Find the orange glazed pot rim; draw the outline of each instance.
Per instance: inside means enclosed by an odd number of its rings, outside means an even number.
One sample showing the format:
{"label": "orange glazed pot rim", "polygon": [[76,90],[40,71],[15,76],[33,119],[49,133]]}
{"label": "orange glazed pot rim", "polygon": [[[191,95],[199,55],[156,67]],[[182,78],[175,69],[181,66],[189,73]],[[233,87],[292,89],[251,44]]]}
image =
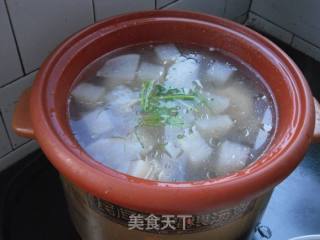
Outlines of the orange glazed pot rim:
{"label": "orange glazed pot rim", "polygon": [[[311,140],[314,126],[314,109],[312,96],[303,75],[290,58],[274,44],[259,34],[245,27],[230,21],[212,16],[190,12],[170,11],[149,11],[122,15],[99,22],[84,29],[63,42],[43,63],[32,88],[30,105],[32,122],[35,137],[49,159],[62,175],[84,190],[98,197],[127,208],[150,213],[199,213],[255,197],[269,190],[290,174],[303,157]],[[207,180],[186,182],[171,183],[146,180],[126,175],[106,167],[91,159],[80,147],[72,135],[67,118],[67,100],[75,80],[82,69],[91,62],[108,52],[121,47],[150,41],[195,43],[204,46],[221,48],[237,56],[257,70],[263,77],[274,96],[278,112],[278,128],[268,150],[256,161],[244,169],[229,176]]]}

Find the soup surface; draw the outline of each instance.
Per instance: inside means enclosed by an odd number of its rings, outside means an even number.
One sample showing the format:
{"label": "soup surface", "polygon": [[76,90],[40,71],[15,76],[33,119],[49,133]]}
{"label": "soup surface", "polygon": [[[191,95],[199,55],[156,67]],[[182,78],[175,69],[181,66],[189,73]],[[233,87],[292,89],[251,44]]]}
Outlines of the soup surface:
{"label": "soup surface", "polygon": [[236,58],[218,49],[207,49],[192,45],[166,44],[146,44],[118,50],[101,57],[83,70],[71,93],[69,101],[69,122],[74,135],[81,147],[95,160],[108,167],[127,174],[142,178],[163,181],[185,181],[205,179],[226,175],[243,168],[258,158],[267,147],[276,126],[276,116],[273,100],[261,77],[251,68]]}

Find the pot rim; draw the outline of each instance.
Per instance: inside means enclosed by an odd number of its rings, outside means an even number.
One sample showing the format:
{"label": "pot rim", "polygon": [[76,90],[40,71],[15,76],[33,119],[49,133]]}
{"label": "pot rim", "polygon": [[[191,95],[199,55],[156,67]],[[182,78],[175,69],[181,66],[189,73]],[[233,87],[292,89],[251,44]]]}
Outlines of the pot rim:
{"label": "pot rim", "polygon": [[[314,112],[312,95],[304,77],[296,65],[285,53],[269,40],[257,33],[241,25],[225,19],[204,14],[182,11],[149,11],[126,14],[110,18],[87,27],[63,42],[43,63],[33,85],[30,105],[32,121],[36,138],[48,158],[61,174],[79,187],[100,198],[118,205],[143,212],[160,213],[198,213],[222,206],[253,198],[270,190],[293,171],[302,158],[311,140],[314,126]],[[107,26],[122,28],[126,27],[125,23],[139,19],[156,20],[166,18],[200,22],[218,25],[225,31],[233,31],[237,34],[241,34],[249,40],[257,43],[268,50],[272,57],[279,61],[279,67],[286,72],[292,86],[294,103],[291,107],[295,118],[295,126],[288,126],[293,131],[288,139],[282,140],[278,148],[271,153],[269,150],[261,157],[252,164],[241,170],[228,176],[206,180],[170,183],[141,179],[118,172],[102,165],[93,160],[77,145],[60,125],[56,111],[47,109],[54,105],[54,92],[49,89],[53,86],[49,80],[54,76],[59,79],[62,70],[58,71],[56,66],[62,67],[60,59],[64,58],[63,64],[67,64],[73,60],[66,50],[73,48],[74,44],[83,40],[98,38],[102,31]]]}

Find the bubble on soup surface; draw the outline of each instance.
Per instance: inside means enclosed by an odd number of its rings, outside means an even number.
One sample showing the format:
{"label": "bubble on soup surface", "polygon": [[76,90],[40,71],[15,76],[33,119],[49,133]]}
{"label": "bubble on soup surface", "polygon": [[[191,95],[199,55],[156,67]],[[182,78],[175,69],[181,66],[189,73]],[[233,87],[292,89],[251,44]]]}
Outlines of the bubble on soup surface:
{"label": "bubble on soup surface", "polygon": [[216,115],[218,116],[214,116],[207,118],[209,119],[200,119],[196,121],[196,125],[198,130],[204,135],[208,135],[209,137],[211,136],[215,138],[219,138],[225,136],[233,126],[234,124],[233,120],[227,115]]}
{"label": "bubble on soup surface", "polygon": [[102,68],[98,71],[96,75],[100,77],[111,79],[111,81],[115,81],[123,83],[129,83],[135,78],[135,74],[137,70],[140,59],[140,55],[136,54],[126,54],[128,55],[123,55],[112,58],[106,61]]}
{"label": "bubble on soup surface", "polygon": [[160,65],[153,64],[145,62],[141,62],[140,66],[137,73],[137,78],[140,82],[141,81],[153,80],[158,82],[164,75],[164,67]]}
{"label": "bubble on soup surface", "polygon": [[169,69],[166,77],[165,86],[169,87],[170,88],[184,88],[191,89],[195,86],[193,82],[198,78],[199,66],[199,65],[195,60],[191,59],[187,59],[184,57],[179,57],[173,65],[171,65]]}
{"label": "bubble on soup surface", "polygon": [[206,73],[207,77],[208,80],[212,82],[216,86],[223,86],[231,77],[236,70],[237,69],[227,63],[223,63],[216,61],[209,67],[209,68]]}
{"label": "bubble on soup surface", "polygon": [[98,108],[93,111],[86,114],[82,117],[80,121],[85,125],[88,132],[92,138],[95,138],[113,129],[114,125],[113,124],[112,117],[111,113],[102,108]]}
{"label": "bubble on soup surface", "polygon": [[173,62],[180,56],[180,52],[174,44],[160,44],[162,45],[155,46],[154,49],[156,53],[156,54],[161,61],[162,63]]}
{"label": "bubble on soup surface", "polygon": [[188,156],[192,164],[200,164],[202,163],[209,158],[213,151],[213,149],[211,148],[197,131],[194,131],[194,132],[184,135],[184,137],[178,140],[183,150]]}
{"label": "bubble on soup surface", "polygon": [[85,147],[85,149],[90,156],[94,159],[104,164],[109,167],[122,172],[128,172],[129,162],[132,160],[139,159],[140,157],[141,147],[139,143],[131,140],[130,138],[101,138],[92,143]]}
{"label": "bubble on soup surface", "polygon": [[220,146],[218,150],[218,156],[217,160],[213,162],[214,166],[215,172],[218,176],[221,176],[241,169],[245,167],[249,156],[250,150],[250,148],[244,145],[226,140]]}
{"label": "bubble on soup surface", "polygon": [[72,90],[71,94],[75,101],[84,105],[93,106],[93,107],[103,103],[103,97],[105,93],[105,89],[102,87],[96,86],[92,84],[88,83],[80,83]]}

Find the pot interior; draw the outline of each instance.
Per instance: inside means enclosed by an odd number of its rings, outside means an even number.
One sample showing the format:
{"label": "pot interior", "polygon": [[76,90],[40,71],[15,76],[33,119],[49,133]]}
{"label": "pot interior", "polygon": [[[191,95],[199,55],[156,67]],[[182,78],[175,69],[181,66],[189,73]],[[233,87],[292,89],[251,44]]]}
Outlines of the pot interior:
{"label": "pot interior", "polygon": [[[32,94],[31,104],[33,104],[32,115],[36,136],[42,148],[56,168],[66,177],[80,187],[99,197],[133,209],[144,209],[157,212],[191,212],[204,211],[215,206],[233,203],[242,199],[256,197],[269,190],[291,173],[303,157],[311,139],[314,123],[313,100],[306,82],[296,65],[277,47],[265,38],[241,25],[219,18],[201,14],[173,11],[150,11],[119,16],[90,26],[68,39],[44,62],[38,75]],[[165,183],[135,178],[112,170],[94,161],[82,150],[72,134],[67,117],[68,98],[78,76],[85,67],[105,54],[124,47],[151,42],[166,42],[198,45],[204,47],[221,49],[237,57],[257,71],[265,81],[273,96],[278,115],[277,128],[267,151],[251,165],[229,176],[197,182]]]}
{"label": "pot interior", "polygon": [[257,71],[262,76],[274,97],[275,104],[278,109],[277,113],[278,125],[274,138],[269,149],[269,154],[276,152],[284,138],[289,138],[294,132],[294,128],[296,124],[294,115],[296,110],[295,107],[296,103],[294,98],[294,94],[297,90],[290,80],[289,72],[269,49],[262,45],[258,42],[251,39],[248,35],[240,33],[220,25],[212,23],[191,20],[187,22],[183,19],[176,19],[165,18],[154,20],[138,19],[103,28],[94,33],[90,34],[69,48],[60,61],[68,64],[58,66],[59,68],[63,67],[58,83],[55,85],[57,96],[54,103],[57,115],[65,132],[69,135],[72,135],[69,125],[65,124],[68,120],[66,115],[67,109],[67,100],[71,89],[81,71],[89,64],[104,55],[120,48],[146,43],[170,42],[188,44],[195,44],[204,47],[221,49],[237,57]]}

